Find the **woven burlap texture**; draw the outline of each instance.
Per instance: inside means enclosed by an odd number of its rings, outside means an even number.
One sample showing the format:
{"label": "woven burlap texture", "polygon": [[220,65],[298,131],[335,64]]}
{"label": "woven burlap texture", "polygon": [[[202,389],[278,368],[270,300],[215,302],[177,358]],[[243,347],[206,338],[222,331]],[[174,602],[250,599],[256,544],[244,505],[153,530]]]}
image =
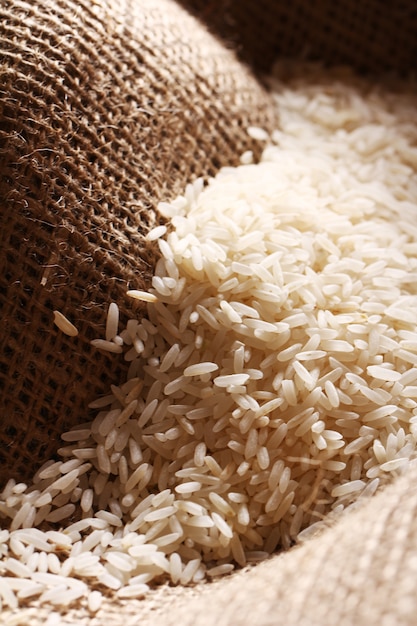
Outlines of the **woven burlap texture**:
{"label": "woven burlap texture", "polygon": [[[157,219],[154,210],[157,199],[179,192],[188,176],[214,171],[220,164],[236,160],[238,152],[249,146],[244,131],[245,123],[271,124],[267,98],[228,52],[205,35],[205,31],[168,0],[106,2],[65,0],[39,3],[14,0],[0,3],[0,156],[1,250],[7,257],[0,277],[1,316],[1,399],[12,409],[7,440],[0,452],[8,466],[29,476],[36,461],[55,449],[62,427],[71,423],[89,398],[120,377],[120,365],[89,350],[88,340],[102,331],[106,304],[112,297],[123,303],[125,316],[132,311],[124,296],[126,285],[149,281],[155,251],[146,249],[142,235]],[[96,616],[76,607],[60,615],[60,625],[167,626],[282,626],[412,626],[416,624],[417,524],[417,472],[415,468],[360,507],[338,518],[320,535],[267,562],[217,582],[192,588],[161,587],[144,600],[125,602],[108,600]],[[322,0],[318,2],[265,0],[180,0],[207,23],[260,72],[268,71],[277,54],[347,63],[361,70],[406,72],[414,68],[417,55],[417,13],[413,0],[394,3]],[[34,606],[0,614],[0,624],[30,626],[46,625],[55,608]],[[51,308],[63,309],[81,330],[77,341],[63,337],[51,327]]]}
{"label": "woven burlap texture", "polygon": [[180,4],[199,17],[216,33],[220,34],[229,47],[233,47],[244,61],[252,65],[258,73],[268,73],[277,58],[307,58],[335,65],[346,64],[361,72],[377,74],[392,72],[405,75],[415,69],[417,56],[417,8],[414,0],[401,0],[394,2],[382,2],[378,0],[314,0],[294,0],[290,2],[282,0],[194,0],[179,0]]}
{"label": "woven burlap texture", "polygon": [[[417,567],[417,468],[414,469],[355,510],[347,512],[319,535],[268,561],[212,584],[186,589],[161,588],[142,601],[118,602],[107,601],[94,618],[85,610],[72,610],[61,616],[61,626],[103,626],[108,623],[120,626],[247,626],[411,626],[416,625],[417,605],[416,583]],[[6,610],[0,623],[9,625],[13,617],[20,620],[12,623],[16,626],[38,626],[45,624],[50,610],[43,608],[22,609],[13,614]]]}
{"label": "woven burlap texture", "polygon": [[[128,287],[145,289],[150,280],[156,251],[144,242],[144,233],[158,221],[155,209],[159,200],[173,198],[194,176],[212,174],[222,165],[236,163],[241,152],[256,145],[245,130],[253,123],[272,128],[274,115],[269,99],[249,72],[195,20],[171,0],[47,0],[41,2],[15,0],[0,2],[0,485],[10,476],[27,480],[44,460],[49,459],[59,445],[60,434],[76,423],[87,420],[87,403],[122,378],[123,359],[94,351],[88,341],[103,334],[107,306],[112,299],[119,303],[124,317],[141,314],[124,295]],[[57,308],[79,328],[79,337],[69,339],[53,326],[53,312]]]}

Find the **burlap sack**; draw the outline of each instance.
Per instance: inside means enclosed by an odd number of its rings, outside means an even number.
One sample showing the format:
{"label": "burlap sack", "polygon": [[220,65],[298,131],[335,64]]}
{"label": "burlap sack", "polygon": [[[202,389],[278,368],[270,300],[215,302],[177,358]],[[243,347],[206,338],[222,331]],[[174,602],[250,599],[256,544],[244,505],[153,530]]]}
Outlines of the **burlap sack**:
{"label": "burlap sack", "polygon": [[[0,2],[0,462],[0,486],[10,475],[24,480],[57,450],[61,432],[87,418],[87,403],[122,377],[123,359],[99,353],[88,344],[92,337],[102,337],[107,305],[113,299],[119,303],[125,316],[139,313],[125,295],[127,287],[144,288],[151,275],[156,251],[144,242],[144,233],[158,221],[155,209],[159,200],[173,198],[194,176],[212,174],[222,165],[236,163],[241,151],[255,146],[245,131],[250,123],[272,128],[274,115],[268,97],[246,69],[177,4],[169,0],[46,0]],[[53,324],[53,310],[60,310],[78,327],[77,338],[64,336]]]}
{"label": "burlap sack", "polygon": [[386,2],[379,0],[318,0],[312,1],[302,0],[178,0],[181,4],[204,21],[212,31],[221,35],[228,47],[236,50],[240,58],[254,67],[258,75],[269,72],[276,58],[305,58],[322,61],[335,65],[346,64],[363,73],[384,74],[388,72],[406,75],[416,66],[417,52],[417,10],[414,0],[401,0],[393,2]]}
{"label": "burlap sack", "polygon": [[[54,609],[33,607],[11,613],[5,610],[0,617],[0,624],[7,624],[36,626],[50,623],[68,625],[102,626],[110,621],[116,625],[131,626],[139,624],[143,626],[172,626],[179,624],[186,626],[247,626],[252,623],[261,626],[380,626],[412,626],[417,623],[417,596],[416,592],[417,556],[417,469],[413,469],[405,476],[397,479],[388,488],[336,520],[329,520],[329,526],[318,536],[312,538],[284,554],[276,555],[267,562],[214,583],[186,589],[166,587],[159,588],[144,600],[124,602],[109,599],[95,617],[85,610],[73,608],[59,616],[53,614]],[[336,3],[325,0],[318,2],[304,2],[300,0],[290,3],[267,0],[257,2],[232,0],[180,0],[208,22],[211,28],[225,36],[227,47],[237,47],[241,57],[251,62],[259,71],[268,69],[277,51],[287,56],[298,56],[306,51],[310,56],[330,61],[343,61],[363,70],[407,72],[414,68],[417,55],[417,13],[413,0],[405,0],[395,3],[382,3],[375,1],[364,3],[347,0]],[[258,112],[245,112],[245,103],[239,106],[239,96],[230,95],[227,112],[221,112],[221,105],[214,116],[211,109],[217,105],[212,82],[207,94],[211,96],[199,113],[194,110],[197,97],[201,108],[201,93],[194,84],[185,80],[179,83],[189,96],[188,105],[193,108],[192,118],[198,120],[198,124],[189,127],[188,141],[198,150],[201,145],[201,152],[187,163],[181,159],[174,161],[178,168],[189,167],[190,171],[181,170],[179,177],[153,177],[152,165],[160,172],[158,160],[152,152],[153,144],[137,139],[130,146],[130,158],[120,158],[113,163],[106,151],[106,166],[100,169],[89,166],[91,156],[85,152],[82,161],[86,173],[81,175],[82,168],[74,165],[71,172],[78,172],[79,184],[88,200],[85,206],[94,214],[92,207],[102,211],[100,201],[108,203],[111,211],[118,207],[119,215],[123,204],[120,198],[135,198],[129,206],[154,206],[154,194],[161,195],[165,180],[167,193],[176,191],[175,180],[181,181],[200,165],[199,171],[218,165],[216,143],[210,153],[211,144],[206,135],[218,137],[215,141],[219,142],[224,133],[232,133],[235,143],[222,143],[224,149],[231,147],[226,156],[232,158],[233,149],[237,146],[241,149],[243,136],[238,129],[228,129],[226,121],[222,131],[215,130],[214,120],[225,120],[230,112],[230,120],[236,119],[236,109],[245,120],[268,114],[261,107]],[[77,36],[77,30],[85,35],[87,27],[81,29],[83,22],[78,16],[84,11],[88,17],[84,23],[98,27],[100,20],[93,16],[97,6],[96,2],[85,3],[77,14],[76,5],[68,2],[66,7],[72,7],[71,19],[74,23],[72,37],[68,36],[70,25],[66,28],[67,37],[55,37],[51,31],[62,27],[66,20],[43,22],[50,25],[50,38],[34,37],[39,41],[48,44],[59,55],[59,50],[67,50],[73,38],[83,51],[84,63],[91,60],[90,71],[103,61],[101,67],[107,68],[105,74],[113,80],[128,85],[132,78],[129,72],[129,64],[121,62],[128,54],[120,42],[121,25],[116,29],[115,24],[123,23],[122,10],[117,21],[114,16],[117,11],[113,9],[113,17],[106,20],[101,12],[101,27],[93,37],[92,29],[88,38],[90,55],[94,55],[94,49],[101,51],[90,60],[84,39]],[[264,96],[254,96],[253,83],[244,81],[240,83],[236,77],[242,71],[222,49],[214,45],[220,64],[205,64],[204,54],[198,62],[188,49],[182,51],[182,57],[176,61],[176,55],[164,56],[160,49],[157,58],[152,66],[154,73],[157,66],[167,81],[167,66],[178,81],[181,69],[187,67],[195,83],[197,77],[206,84],[210,77],[204,72],[215,72],[211,79],[222,85],[223,103],[229,99],[225,96],[235,83],[249,85],[245,102],[264,106]],[[145,254],[143,239],[137,240],[135,248],[129,248],[131,256],[127,255],[124,268],[117,275],[123,286],[118,290],[118,280],[112,282],[108,277],[113,275],[114,265],[108,275],[103,268],[112,259],[118,258],[117,253],[112,257],[112,250],[126,251],[126,238],[107,240],[115,230],[107,226],[106,236],[101,236],[100,245],[105,251],[94,257],[94,265],[100,261],[100,268],[96,274],[108,290],[104,296],[99,288],[88,286],[89,294],[85,301],[90,307],[95,302],[103,306],[111,292],[121,299],[127,281],[131,281],[138,263],[137,259]],[[140,2],[136,3],[153,9],[154,23],[167,26],[166,37],[175,24],[177,34],[182,27],[175,22],[180,14],[184,24],[189,24],[188,18],[179,13],[172,4],[159,0]],[[63,156],[74,140],[80,152],[89,126],[80,123],[81,132],[74,139],[68,132],[64,148],[59,147],[58,139],[63,133],[55,133],[56,144],[49,144],[51,150],[59,153],[61,160],[55,168],[54,176],[64,168],[66,160]],[[47,166],[48,171],[55,163],[53,155],[33,153],[26,149],[26,165],[39,174]],[[150,45],[155,46],[155,33],[146,33],[146,44],[143,28],[136,31],[129,20],[129,33],[137,32],[136,45],[149,63],[152,56]],[[51,92],[51,80],[57,90],[59,85],[57,60],[48,65],[48,56],[43,55],[43,65],[49,67],[49,74],[44,70],[43,79],[48,87],[44,93],[44,97]],[[23,52],[28,55],[27,48],[23,43],[19,47],[22,54],[20,58],[20,74],[35,77],[33,65],[35,59],[23,61]],[[8,197],[16,203],[15,194],[22,190],[9,161]],[[103,323],[102,306],[98,314],[95,307],[88,310],[89,322],[84,322],[83,331],[87,339],[91,320],[98,326]],[[144,146],[151,146],[145,154],[151,156],[145,159],[139,184],[137,179],[138,157],[137,145],[141,141]],[[95,96],[88,103],[89,124],[93,124],[95,111],[99,110],[103,116],[102,100]],[[73,349],[74,341],[65,341],[55,333],[54,340],[59,350],[66,350],[66,360]],[[68,214],[73,219],[82,194],[78,194],[78,201],[66,206],[65,224],[70,224]],[[94,360],[95,367],[100,367],[103,379],[111,377],[111,369],[99,360]],[[20,21],[20,35],[14,42],[15,51],[18,43],[27,40],[29,35]],[[20,244],[28,235],[23,233],[18,242],[14,239],[11,256],[17,256]],[[44,327],[50,329],[50,308],[43,305]],[[73,230],[70,236],[63,230],[66,250],[78,235]],[[34,210],[32,194],[39,189],[28,187],[28,209]],[[82,345],[87,366],[92,360],[85,340]],[[116,89],[106,107],[118,96],[119,107],[128,99],[119,97]],[[16,145],[28,141],[27,136],[16,133],[15,138]],[[61,402],[67,392],[61,390],[55,393],[56,402]],[[71,79],[77,72],[77,67],[69,62],[69,75]],[[96,222],[89,222],[93,231],[99,223],[103,229],[103,221],[97,217]],[[0,41],[6,29],[6,22],[0,21]],[[121,217],[118,225],[120,237],[126,227]],[[16,32],[17,27],[15,22],[9,31],[8,50],[12,39],[10,32]],[[134,136],[135,122],[129,126],[129,141]],[[16,6],[23,7],[22,11],[30,11],[30,6],[16,1]],[[58,304],[62,307],[71,305],[68,296]],[[51,211],[52,216],[56,214],[59,197],[53,196],[55,212]],[[145,80],[143,71],[138,70],[136,81]],[[75,260],[69,267],[76,273],[79,269]],[[55,281],[60,277],[59,272],[50,268]],[[188,37],[196,36],[185,28],[181,32]],[[122,195],[126,184],[132,195]],[[111,146],[104,141],[101,149],[107,151]],[[23,215],[25,207],[21,198],[20,204],[13,205],[20,207]],[[36,246],[29,247],[25,244],[33,256],[36,252]],[[189,144],[183,155],[193,153]],[[72,317],[76,309],[64,309]],[[143,201],[143,205],[136,199],[140,191]],[[94,121],[96,131],[101,127],[99,121]],[[163,18],[157,9],[164,5]],[[185,123],[182,117],[176,116],[180,125]],[[81,327],[81,320],[79,315],[74,321]],[[198,142],[193,143],[194,133],[198,133]],[[27,310],[22,324],[29,321]],[[111,188],[109,193],[105,183],[111,181]],[[130,168],[130,163],[134,163],[135,177]],[[71,108],[60,108],[69,115]],[[3,205],[6,194],[2,191],[1,201]],[[14,347],[19,345],[19,339],[16,335]],[[61,181],[61,189],[67,192],[67,188]],[[61,290],[66,283],[61,276]],[[20,89],[24,89],[25,81],[21,80]],[[22,287],[20,297],[24,296],[26,292]],[[77,389],[77,396],[86,392]],[[74,193],[69,185],[67,194]],[[24,157],[20,172],[24,172]],[[68,176],[58,179],[68,182]],[[58,213],[59,219],[63,219],[64,213]],[[151,179],[153,186],[144,184]],[[15,367],[15,371],[18,378],[19,368]],[[195,71],[199,62],[200,72]],[[4,82],[0,82],[0,89],[4,87]],[[135,211],[131,207],[130,218]],[[152,220],[157,219],[151,211]],[[81,102],[77,111],[82,111]],[[14,268],[11,260],[8,267]],[[52,176],[46,180],[51,184]],[[161,107],[159,114],[166,110]],[[171,15],[171,23],[166,16]],[[44,330],[44,338],[49,338]],[[3,113],[0,120],[3,126]],[[31,390],[32,397],[37,394]],[[204,123],[207,115],[209,122]],[[120,118],[115,125],[121,124]],[[39,199],[37,207],[42,205]],[[78,376],[82,375],[79,367]],[[171,173],[176,169],[172,166]],[[78,261],[84,257],[80,255]]]}
{"label": "burlap sack", "polygon": [[[59,626],[103,626],[108,623],[118,626],[267,626],[414,626],[417,622],[417,600],[416,587],[417,565],[417,467],[410,473],[364,503],[357,509],[345,513],[319,535],[292,549],[252,568],[222,579],[218,582],[187,589],[164,587],[158,589],[143,600],[119,601],[106,601],[96,616],[91,618],[86,610],[72,609],[60,617]],[[52,610],[33,607],[14,613],[21,620],[13,622],[14,626],[44,626]],[[0,624],[11,625],[11,619],[6,614]]]}

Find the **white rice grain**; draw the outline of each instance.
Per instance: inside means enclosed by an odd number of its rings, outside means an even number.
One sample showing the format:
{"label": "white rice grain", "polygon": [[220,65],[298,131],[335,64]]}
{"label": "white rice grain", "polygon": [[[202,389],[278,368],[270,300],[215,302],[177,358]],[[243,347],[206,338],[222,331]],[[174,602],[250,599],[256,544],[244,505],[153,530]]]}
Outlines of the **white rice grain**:
{"label": "white rice grain", "polygon": [[122,346],[116,344],[111,341],[109,341],[102,339],[94,339],[90,342],[93,347],[101,350],[112,353],[120,354],[123,350]]}
{"label": "white rice grain", "polygon": [[119,316],[119,310],[118,306],[115,302],[111,302],[108,309],[107,319],[106,322],[105,339],[110,342],[115,340],[118,332]]}
{"label": "white rice grain", "polygon": [[266,141],[270,138],[269,137],[268,133],[263,129],[258,127],[253,126],[249,126],[251,127],[248,127],[247,131],[250,137],[257,140],[262,141]]}
{"label": "white rice grain", "polygon": [[87,603],[88,609],[91,613],[95,613],[101,608],[103,597],[101,592],[97,590],[92,590],[88,595]]}
{"label": "white rice grain", "polygon": [[356,481],[351,481],[335,487],[332,489],[331,496],[334,498],[352,494],[352,493],[363,490],[365,486],[365,482],[362,480],[354,480]]}
{"label": "white rice grain", "polygon": [[65,334],[72,337],[76,337],[78,334],[78,329],[71,323],[69,319],[58,310],[53,310],[54,318],[54,324]]}
{"label": "white rice grain", "polygon": [[212,578],[223,576],[230,573],[234,570],[234,568],[233,564],[229,563],[225,564],[222,564],[211,568],[207,570],[207,575]]}
{"label": "white rice grain", "polygon": [[151,293],[140,290],[127,290],[127,295],[132,298],[135,299],[145,302],[156,302],[157,300],[157,296]]}
{"label": "white rice grain", "polygon": [[167,231],[167,227],[164,225],[159,225],[150,230],[144,238],[148,241],[154,241],[165,235]]}
{"label": "white rice grain", "polygon": [[214,512],[212,512],[211,516],[213,521],[215,525],[222,534],[229,539],[231,539],[233,535],[233,532],[231,528],[227,523],[218,513]]}
{"label": "white rice grain", "polygon": [[187,377],[197,376],[201,376],[215,371],[219,369],[219,367],[216,363],[208,362],[204,362],[189,366],[184,369],[183,375]]}
{"label": "white rice grain", "polygon": [[225,387],[243,385],[247,382],[249,378],[248,374],[243,373],[241,374],[232,374],[215,377],[213,381],[217,387]]}

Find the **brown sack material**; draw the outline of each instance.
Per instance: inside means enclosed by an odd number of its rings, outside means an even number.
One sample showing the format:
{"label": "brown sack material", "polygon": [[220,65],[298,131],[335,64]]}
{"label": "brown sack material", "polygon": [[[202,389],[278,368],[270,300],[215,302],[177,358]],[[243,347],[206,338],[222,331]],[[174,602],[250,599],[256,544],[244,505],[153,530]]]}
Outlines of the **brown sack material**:
{"label": "brown sack material", "polygon": [[[96,615],[72,607],[61,615],[54,606],[39,608],[36,604],[14,611],[4,610],[0,617],[0,624],[18,626],[103,626],[109,622],[117,626],[192,626],[356,626],[415,626],[417,611],[416,581],[417,565],[417,470],[413,470],[358,508],[343,515],[320,535],[249,570],[245,570],[211,584],[188,588],[163,586],[142,600],[118,601],[109,599]],[[314,52],[320,58],[330,61],[341,47],[353,58],[369,70],[383,72],[388,68],[407,72],[415,66],[417,36],[415,3],[411,0],[396,3],[356,2],[349,0],[334,4],[329,1],[284,3],[273,0],[265,0],[268,7],[288,16],[287,24],[275,25],[272,13],[267,13],[264,37],[254,43],[249,26],[257,33],[262,20],[258,11],[264,7],[264,1],[236,0],[206,0],[207,14],[221,3],[240,7],[235,13],[242,11],[241,23],[247,34],[237,32],[237,23],[226,26],[234,38],[228,44],[235,48],[250,39],[258,52],[247,50],[242,56],[258,59],[258,67],[267,67],[272,58],[270,45],[278,45],[285,55],[300,56],[306,36],[319,42]],[[311,22],[311,11],[327,6],[327,26],[316,34]],[[89,316],[97,315],[93,337],[102,332],[104,298],[97,288],[93,295],[101,305],[99,314],[94,308],[87,311]],[[355,52],[334,32],[350,32],[349,40],[351,48],[357,43],[361,51]],[[107,375],[110,380],[120,376],[112,365],[107,366]],[[278,44],[269,35],[270,29],[281,32],[282,38]],[[395,45],[391,45],[382,24],[394,35]],[[374,39],[380,42],[377,55],[368,52],[375,47]],[[88,5],[92,12],[97,3],[91,0]],[[4,23],[0,18],[0,42]],[[78,14],[74,9],[71,19],[75,21]],[[257,11],[245,11],[251,5]],[[73,350],[74,340],[69,340],[69,345]],[[80,319],[72,319],[80,326]],[[55,397],[64,396],[62,390]],[[409,38],[414,28],[414,39]],[[72,8],[82,5],[74,2]],[[97,185],[96,190],[106,191]],[[25,5],[27,12],[32,5]],[[248,16],[254,18],[251,25]]]}
{"label": "brown sack material", "polygon": [[46,624],[49,616],[54,626],[103,626],[109,623],[118,626],[241,626],[410,626],[416,625],[417,605],[416,583],[417,567],[417,467],[363,503],[355,510],[348,511],[318,535],[291,549],[249,569],[238,572],[227,578],[194,587],[160,587],[141,600],[106,600],[96,615],[90,615],[86,609],[71,608],[59,616],[53,608],[33,606],[13,611],[5,610],[0,620],[0,624],[19,626],[40,626]]}
{"label": "brown sack material", "polygon": [[362,73],[383,74],[390,72],[405,75],[415,70],[417,55],[417,8],[414,0],[402,0],[395,2],[382,2],[378,0],[313,0],[295,0],[288,2],[280,0],[189,0],[178,0],[182,5],[199,17],[232,48],[237,51],[241,59],[250,64],[260,73],[268,73],[277,58],[301,58],[321,61],[333,65],[346,64]]}
{"label": "brown sack material", "polygon": [[[112,299],[119,303],[125,318],[138,315],[138,305],[125,297],[127,288],[147,288],[157,251],[144,241],[144,234],[159,221],[155,208],[160,200],[174,198],[195,176],[212,174],[222,165],[237,164],[241,152],[256,147],[245,131],[250,124],[273,129],[276,120],[268,97],[248,71],[194,19],[171,0],[47,0],[43,2],[8,0],[0,6],[0,418],[0,484],[12,476],[24,480],[58,449],[61,432],[87,419],[87,403],[122,378],[125,366],[121,356],[102,353],[90,346],[90,339],[103,336],[107,305]],[[80,330],[77,337],[66,336],[53,325],[53,310],[59,310]]]}
{"label": "brown sack material", "polygon": [[156,623],[160,626],[245,626],[253,624],[258,626],[414,626],[417,621],[417,597],[416,590],[417,556],[417,469],[415,466],[409,473],[355,509],[347,512],[318,536],[248,571],[237,574],[211,588],[207,586],[198,598],[190,596],[187,603],[175,601],[172,607],[158,610],[157,619],[141,620],[141,626],[149,626]]}

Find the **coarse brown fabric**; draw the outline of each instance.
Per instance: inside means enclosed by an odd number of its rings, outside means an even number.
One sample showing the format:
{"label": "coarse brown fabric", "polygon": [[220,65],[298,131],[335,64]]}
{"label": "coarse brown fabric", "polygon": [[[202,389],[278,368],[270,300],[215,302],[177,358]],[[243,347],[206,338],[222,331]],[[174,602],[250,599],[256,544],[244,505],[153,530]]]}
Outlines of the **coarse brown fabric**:
{"label": "coarse brown fabric", "polygon": [[[411,626],[416,624],[417,608],[416,582],[417,564],[417,471],[415,469],[355,511],[344,513],[335,524],[320,535],[284,554],[279,555],[249,571],[226,580],[214,590],[207,589],[200,598],[190,598],[188,603],[169,611],[161,609],[157,622],[159,626],[173,626],[179,623],[183,626],[246,626],[250,624],[261,626],[349,626],[357,625]],[[152,621],[141,623],[150,626]]]}
{"label": "coarse brown fabric", "polygon": [[199,17],[215,32],[221,35],[229,47],[237,51],[241,59],[251,64],[258,73],[267,73],[277,58],[302,58],[322,61],[330,65],[346,64],[362,73],[383,74],[389,72],[406,75],[417,67],[417,4],[412,0],[400,0],[393,2],[384,2],[380,0],[313,0],[294,0],[287,2],[280,0],[192,0],[178,0],[182,5]]}
{"label": "coarse brown fabric", "polygon": [[[173,198],[194,176],[212,174],[222,165],[236,163],[241,152],[255,146],[245,130],[252,123],[272,128],[274,115],[269,99],[249,72],[194,19],[171,0],[48,0],[41,2],[10,0],[0,3],[0,444],[0,485],[10,476],[25,479],[58,448],[60,433],[86,418],[86,404],[120,378],[125,365],[120,357],[101,354],[89,345],[90,338],[102,337],[108,302],[117,300],[125,317],[139,312],[125,296],[126,288],[144,288],[150,280],[156,250],[144,242],[144,233],[159,221],[155,211],[158,200]],[[52,324],[54,309],[62,311],[80,330],[77,338],[67,337]]]}
{"label": "coarse brown fabric", "polygon": [[[243,79],[232,58],[216,47],[208,67],[203,53],[197,58],[186,45],[181,58],[154,51],[155,32],[135,30],[126,3],[118,10],[113,6],[109,19],[99,2],[54,2],[59,18],[40,21],[42,11],[17,0],[12,4],[4,1],[0,9],[0,43],[13,44],[17,59],[11,62],[21,80],[15,83],[27,103],[36,78],[35,68],[44,67],[41,100],[53,91],[63,95],[60,108],[51,105],[50,129],[66,120],[64,132],[55,131],[48,141],[49,154],[23,148],[31,135],[17,132],[14,137],[20,167],[11,163],[0,197],[8,222],[18,210],[28,215],[27,228],[18,230],[10,248],[9,272],[15,281],[23,279],[13,263],[24,246],[26,274],[37,268],[36,279],[15,289],[16,304],[12,315],[23,315],[19,331],[29,326],[33,309],[43,313],[41,337],[66,358],[60,384],[48,400],[57,414],[76,387],[82,402],[119,375],[114,360],[91,354],[87,340],[102,330],[104,305],[111,296],[123,300],[126,283],[151,275],[137,260],[147,258],[142,237],[129,246],[139,224],[146,230],[137,212],[155,206],[155,196],[173,195],[191,173],[217,167],[245,146],[241,128],[227,126],[228,111],[234,111],[229,120],[267,117],[264,96]],[[72,607],[55,622],[63,626],[103,626],[110,622],[117,626],[250,626],[415,626],[417,613],[417,471],[416,467],[371,499],[333,521],[323,533],[262,564],[216,582],[189,588],[160,587],[143,600],[122,601],[108,600],[94,617],[84,608]],[[407,73],[414,69],[417,56],[417,8],[414,0],[400,0],[396,3],[322,0],[287,2],[275,0],[180,0],[210,26],[260,72],[267,72],[277,54],[293,57],[307,56],[331,63],[345,62],[362,71]],[[185,159],[165,160],[158,142],[138,131],[143,123],[149,130],[149,111],[129,111],[123,150],[119,146],[121,129],[125,128],[121,108],[137,106],[137,85],[159,85],[161,72],[170,86],[171,99],[158,108],[158,117],[164,115],[189,133],[170,134],[165,143],[166,158],[183,152]],[[36,606],[13,611],[2,610],[1,625],[44,626],[56,608]],[[25,180],[45,176],[45,170],[55,172],[46,179],[50,186],[57,179],[50,215],[54,228],[33,221],[30,232],[28,224],[44,202],[40,187],[29,187]],[[182,38],[204,37],[171,3],[155,0],[145,6],[170,6],[156,22],[168,38],[169,15]],[[61,308],[80,328],[80,339],[67,339],[51,329],[51,308]],[[4,352],[11,362],[22,361],[14,366],[15,377],[35,367],[33,359],[24,360],[17,328],[13,346]],[[70,275],[80,276],[83,264],[90,281],[75,307],[66,287]],[[37,420],[40,429],[51,428],[34,411],[37,396],[28,377],[30,397],[22,400],[20,412]],[[85,229],[80,234],[73,224],[81,203],[97,243],[91,245]],[[136,61],[136,74],[130,74],[128,60],[136,55],[119,32],[128,32],[149,71]],[[96,94],[83,103],[75,100],[66,105],[75,84]],[[83,146],[91,125],[102,138],[90,155]],[[46,271],[46,290],[40,305],[28,289],[42,280]],[[71,172],[77,172],[76,192],[68,182],[66,149],[71,146]],[[6,10],[14,14],[20,8],[19,38],[15,23],[2,20]],[[187,99],[195,125],[181,117],[179,110]],[[235,84],[249,86],[243,102],[232,91]],[[101,379],[86,389],[80,384],[97,370]],[[75,49],[81,49],[84,67],[70,62]],[[74,198],[61,209],[59,187]],[[202,105],[202,91],[195,87],[195,76],[201,77],[207,97]],[[48,46],[48,53],[28,54],[35,44]],[[177,84],[180,67],[190,78]],[[68,83],[62,82],[64,62],[68,63]],[[19,445],[27,451],[33,431]],[[50,247],[61,255],[48,263]],[[100,216],[112,213],[111,228]],[[16,447],[6,462],[16,464]],[[123,98],[117,89],[129,88],[129,97]],[[43,343],[32,341],[31,348],[43,349]],[[42,136],[40,114],[35,131]],[[145,213],[152,222],[157,219],[152,210]],[[76,345],[79,361],[70,361]],[[47,352],[57,368],[61,360]],[[246,106],[259,106],[259,111],[246,111]],[[45,249],[45,231],[52,241]],[[7,326],[2,320],[1,343]],[[91,78],[100,66],[97,83]],[[215,73],[208,84],[207,70]],[[186,134],[188,138],[182,149],[181,138]],[[27,129],[34,123],[28,114]],[[35,455],[41,450],[39,442],[34,448]],[[221,129],[213,120],[223,120]],[[126,157],[113,160],[115,153]],[[68,256],[77,246],[80,252]],[[53,282],[60,288],[51,292]],[[148,151],[136,150],[145,144]],[[171,176],[166,176],[160,160]],[[70,423],[71,411],[64,418]],[[67,274],[58,269],[64,264]],[[139,106],[145,108],[146,96]]]}
{"label": "coarse brown fabric", "polygon": [[[104,626],[108,623],[118,626],[240,626],[410,626],[416,625],[417,605],[416,583],[417,567],[417,467],[356,509],[347,512],[319,535],[292,549],[250,569],[242,571],[214,583],[191,588],[160,588],[143,600],[119,601],[106,601],[98,613],[92,618],[85,609],[71,609],[61,616],[60,626]],[[14,612],[14,616],[21,620],[14,625],[37,626],[45,625],[50,609],[33,607]],[[5,610],[1,624],[9,624],[13,613]]]}

